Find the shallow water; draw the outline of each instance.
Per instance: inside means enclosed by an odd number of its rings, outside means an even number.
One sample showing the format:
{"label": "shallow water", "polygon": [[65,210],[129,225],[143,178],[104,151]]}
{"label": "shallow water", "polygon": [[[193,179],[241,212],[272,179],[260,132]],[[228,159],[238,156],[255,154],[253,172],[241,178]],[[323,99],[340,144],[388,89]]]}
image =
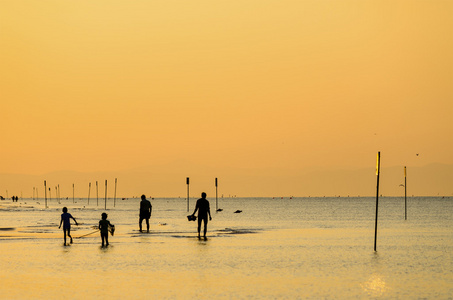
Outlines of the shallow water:
{"label": "shallow water", "polygon": [[[404,221],[404,198],[380,198],[377,248],[378,252],[373,252],[375,205],[375,198],[238,198],[218,199],[222,212],[215,213],[215,199],[210,199],[213,219],[208,225],[208,240],[197,239],[196,223],[187,221],[187,205],[185,199],[154,199],[150,234],[138,232],[138,199],[118,200],[114,208],[111,198],[107,203],[109,219],[116,227],[115,235],[110,237],[111,246],[101,249],[99,233],[81,237],[94,231],[102,212],[104,203],[77,199],[78,204],[68,200],[48,202],[49,208],[44,210],[43,200],[23,200],[18,203],[0,201],[0,274],[2,299],[56,298],[63,296],[76,299],[85,298],[188,298],[262,298],[266,299],[325,298],[404,298],[451,299],[453,295],[453,198],[408,198],[408,220]],[[63,246],[62,232],[58,228],[62,206],[66,206],[81,225],[71,227],[75,243],[70,246]],[[191,199],[191,213],[196,199]]]}

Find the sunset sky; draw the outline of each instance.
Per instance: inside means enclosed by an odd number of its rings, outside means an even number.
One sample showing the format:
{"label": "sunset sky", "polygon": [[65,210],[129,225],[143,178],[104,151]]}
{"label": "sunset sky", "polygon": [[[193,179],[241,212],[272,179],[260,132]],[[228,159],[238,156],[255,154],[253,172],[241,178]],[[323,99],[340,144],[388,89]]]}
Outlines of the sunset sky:
{"label": "sunset sky", "polygon": [[56,171],[107,172],[169,164],[189,164],[196,169],[187,171],[196,177],[198,166],[213,170],[227,168],[232,171],[225,176],[240,176],[242,171],[275,168],[283,170],[362,168],[374,166],[377,151],[381,151],[386,166],[421,167],[432,163],[453,164],[453,1],[211,1],[29,1],[0,1],[0,111],[1,173],[38,175]]}

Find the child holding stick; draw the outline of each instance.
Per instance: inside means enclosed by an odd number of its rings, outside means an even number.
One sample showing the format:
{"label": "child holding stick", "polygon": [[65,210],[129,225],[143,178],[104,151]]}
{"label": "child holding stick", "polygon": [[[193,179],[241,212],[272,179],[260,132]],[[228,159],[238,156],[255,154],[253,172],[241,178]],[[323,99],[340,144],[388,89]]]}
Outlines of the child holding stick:
{"label": "child holding stick", "polygon": [[70,221],[71,217],[73,219],[76,225],[78,225],[77,221],[76,220],[72,215],[68,213],[68,211],[67,207],[62,208],[63,214],[61,214],[61,219],[59,228],[61,228],[62,223],[63,224],[64,238],[64,244],[66,247],[66,235],[68,235],[70,239],[70,242],[72,245],[73,241],[72,237],[70,234],[70,230],[71,226]]}

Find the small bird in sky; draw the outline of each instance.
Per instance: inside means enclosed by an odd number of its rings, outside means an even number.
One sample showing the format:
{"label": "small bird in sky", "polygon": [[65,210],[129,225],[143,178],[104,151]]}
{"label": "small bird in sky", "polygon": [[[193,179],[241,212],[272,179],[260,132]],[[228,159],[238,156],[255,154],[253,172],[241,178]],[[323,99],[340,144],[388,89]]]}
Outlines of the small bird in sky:
{"label": "small bird in sky", "polygon": [[419,156],[419,153],[416,153],[416,156]]}

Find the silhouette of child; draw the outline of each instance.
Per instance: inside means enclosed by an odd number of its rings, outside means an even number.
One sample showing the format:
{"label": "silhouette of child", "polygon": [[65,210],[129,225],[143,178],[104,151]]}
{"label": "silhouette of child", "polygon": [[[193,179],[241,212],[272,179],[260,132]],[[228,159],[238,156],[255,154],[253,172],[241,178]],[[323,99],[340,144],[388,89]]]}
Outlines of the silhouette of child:
{"label": "silhouette of child", "polygon": [[59,227],[60,230],[62,224],[63,224],[64,238],[64,245],[66,245],[66,235],[68,235],[70,239],[70,243],[72,244],[73,242],[72,235],[71,237],[70,232],[71,227],[70,220],[72,218],[77,226],[78,224],[76,220],[72,215],[67,212],[68,211],[67,207],[62,208],[63,214],[61,214],[61,219]]}
{"label": "silhouette of child", "polygon": [[109,227],[115,227],[107,219],[107,215],[106,213],[102,213],[102,220],[99,221],[99,228],[101,236],[102,242],[102,247],[106,246],[110,246],[109,245],[108,239]]}

